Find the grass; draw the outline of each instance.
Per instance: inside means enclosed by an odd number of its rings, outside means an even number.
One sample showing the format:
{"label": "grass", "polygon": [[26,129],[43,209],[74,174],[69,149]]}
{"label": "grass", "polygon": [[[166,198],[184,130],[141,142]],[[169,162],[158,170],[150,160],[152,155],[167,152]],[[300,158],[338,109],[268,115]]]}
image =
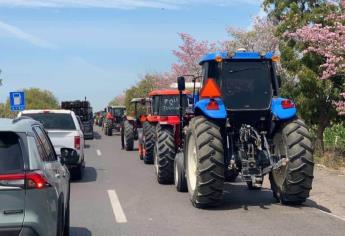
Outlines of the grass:
{"label": "grass", "polygon": [[333,149],[333,150],[326,149],[325,153],[322,155],[319,154],[321,153],[315,153],[314,158],[314,160],[316,164],[320,164],[332,169],[339,170],[344,170],[345,168],[345,150],[342,149],[342,150]]}

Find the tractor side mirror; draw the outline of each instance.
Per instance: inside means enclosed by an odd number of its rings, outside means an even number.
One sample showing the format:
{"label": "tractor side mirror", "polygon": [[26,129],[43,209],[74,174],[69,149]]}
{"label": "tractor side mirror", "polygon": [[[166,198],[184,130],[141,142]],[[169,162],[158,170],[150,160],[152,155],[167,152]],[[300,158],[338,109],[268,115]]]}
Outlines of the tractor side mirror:
{"label": "tractor side mirror", "polygon": [[282,84],[282,80],[281,75],[277,75],[277,77],[278,87],[281,88]]}
{"label": "tractor side mirror", "polygon": [[177,83],[179,92],[180,91],[184,91],[185,89],[185,78],[182,76],[181,76],[177,78]]}

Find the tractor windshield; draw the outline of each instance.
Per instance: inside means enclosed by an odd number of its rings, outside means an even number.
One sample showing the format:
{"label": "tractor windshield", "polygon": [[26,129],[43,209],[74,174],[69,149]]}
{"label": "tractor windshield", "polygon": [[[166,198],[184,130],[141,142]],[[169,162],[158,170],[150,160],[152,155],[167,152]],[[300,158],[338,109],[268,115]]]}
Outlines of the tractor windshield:
{"label": "tractor windshield", "polygon": [[[173,95],[165,95],[161,96],[156,96],[153,101],[154,111],[155,115],[168,116],[178,115],[179,113],[179,96]],[[186,95],[183,95],[183,106],[186,107],[188,103]]]}
{"label": "tractor windshield", "polygon": [[120,117],[122,117],[124,114],[125,113],[125,109],[123,108],[112,108],[111,110],[113,111],[111,112],[113,116]]}
{"label": "tractor windshield", "polygon": [[272,88],[272,76],[271,63],[268,61],[224,61],[221,68],[218,71],[218,76],[215,76],[222,92],[222,96],[226,106],[232,110],[246,110],[267,109],[270,105],[273,91]]}

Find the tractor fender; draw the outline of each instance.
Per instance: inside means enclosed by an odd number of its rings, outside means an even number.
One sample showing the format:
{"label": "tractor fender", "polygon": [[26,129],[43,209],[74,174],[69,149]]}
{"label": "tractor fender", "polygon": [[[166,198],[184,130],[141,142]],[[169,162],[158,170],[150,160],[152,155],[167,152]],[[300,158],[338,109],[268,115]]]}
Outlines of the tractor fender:
{"label": "tractor fender", "polygon": [[197,102],[195,104],[194,110],[196,115],[203,115],[209,118],[214,119],[226,119],[227,117],[227,112],[225,106],[223,102],[220,98],[216,98],[218,99],[214,99],[218,104],[219,105],[219,109],[217,110],[209,110],[207,109],[207,105],[209,104],[211,99],[204,99],[200,100]]}
{"label": "tractor fender", "polygon": [[297,111],[296,107],[284,109],[281,104],[283,100],[287,100],[284,98],[273,98],[272,101],[272,114],[277,118],[280,120],[289,120],[297,116]]}

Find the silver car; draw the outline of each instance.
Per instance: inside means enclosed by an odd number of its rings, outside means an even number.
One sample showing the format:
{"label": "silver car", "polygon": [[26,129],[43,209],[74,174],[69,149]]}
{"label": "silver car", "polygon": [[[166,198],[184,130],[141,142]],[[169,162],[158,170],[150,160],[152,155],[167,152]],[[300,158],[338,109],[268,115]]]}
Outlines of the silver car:
{"label": "silver car", "polygon": [[[30,118],[23,117],[12,120],[8,119],[0,119],[0,236],[65,236],[69,235],[69,209],[70,187],[69,181],[70,175],[67,169],[57,157],[49,138],[44,130],[42,125]],[[73,155],[73,150],[65,149],[60,153],[64,153],[64,158],[68,158],[68,155]]]}

